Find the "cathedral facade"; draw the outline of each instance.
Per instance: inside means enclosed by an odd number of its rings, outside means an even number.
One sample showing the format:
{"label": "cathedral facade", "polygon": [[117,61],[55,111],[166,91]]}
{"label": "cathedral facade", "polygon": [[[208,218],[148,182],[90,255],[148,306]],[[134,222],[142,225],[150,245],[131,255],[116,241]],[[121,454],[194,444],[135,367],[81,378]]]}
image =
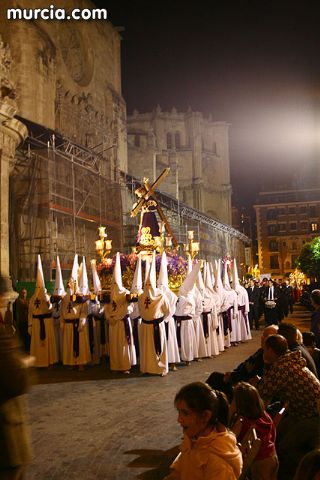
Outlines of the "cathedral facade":
{"label": "cathedral facade", "polygon": [[190,109],[186,112],[177,112],[175,108],[168,112],[163,112],[158,105],[151,113],[139,113],[135,111],[127,119],[128,149],[128,172],[138,178],[146,176],[154,180],[164,168],[171,167],[170,180],[162,185],[163,191],[173,196],[180,201],[208,216],[227,224],[231,224],[231,192],[229,162],[228,126],[227,122],[215,122],[210,118],[204,118],[202,113],[194,112]]}

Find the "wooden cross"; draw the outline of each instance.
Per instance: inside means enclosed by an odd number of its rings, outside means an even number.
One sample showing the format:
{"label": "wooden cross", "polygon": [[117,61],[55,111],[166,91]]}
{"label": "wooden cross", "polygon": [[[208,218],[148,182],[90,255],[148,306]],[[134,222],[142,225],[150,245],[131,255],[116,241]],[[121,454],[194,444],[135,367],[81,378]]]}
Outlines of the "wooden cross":
{"label": "wooden cross", "polygon": [[[140,210],[145,206],[150,198],[155,198],[155,191],[161,183],[167,176],[171,168],[165,168],[155,181],[150,187],[149,183],[149,179],[145,178],[143,181],[143,187],[138,189],[138,195],[140,199],[133,207],[131,211],[131,217],[135,217]],[[177,239],[174,234],[162,209],[156,200],[156,208],[160,218],[163,223],[166,230],[168,234],[172,239],[173,244],[177,249],[178,245]]]}

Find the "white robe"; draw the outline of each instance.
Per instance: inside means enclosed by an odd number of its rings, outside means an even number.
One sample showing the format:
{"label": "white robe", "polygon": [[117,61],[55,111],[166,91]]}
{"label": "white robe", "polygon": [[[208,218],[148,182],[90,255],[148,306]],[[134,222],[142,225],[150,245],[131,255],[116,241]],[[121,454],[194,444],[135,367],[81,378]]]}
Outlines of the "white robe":
{"label": "white robe", "polygon": [[181,321],[180,334],[181,345],[180,350],[180,356],[182,361],[189,362],[196,358],[197,352],[197,345],[195,332],[194,325],[192,317],[195,313],[195,304],[193,296],[193,290],[185,296],[179,296],[179,297],[176,309],[176,316],[190,316],[191,318]]}
{"label": "white robe", "polygon": [[[88,316],[93,315],[92,321],[93,329],[93,341],[92,364],[99,364],[102,356],[107,354],[107,332],[105,319],[104,312],[104,308],[98,300],[93,301],[89,300],[87,303],[87,310]],[[101,340],[101,332],[104,328],[105,341],[102,345]],[[89,340],[90,342],[89,322],[88,327]],[[98,317],[100,318],[95,318],[95,316]]]}
{"label": "white robe", "polygon": [[[76,365],[86,365],[91,359],[88,331],[86,319],[87,315],[87,309],[86,304],[78,304],[71,301],[68,293],[63,299],[61,305],[61,314],[60,318],[61,322],[61,327],[63,330],[63,364],[71,366]],[[74,322],[79,318],[79,324],[78,328],[79,336],[79,356],[76,356],[74,350]]]}
{"label": "white robe", "polygon": [[225,290],[226,293],[222,307],[223,312],[227,311],[230,307],[234,307],[231,311],[231,323],[230,342],[232,343],[241,341],[240,325],[238,317],[238,308],[237,293],[232,289],[228,290]]}
{"label": "white robe", "polygon": [[[49,296],[41,292],[36,292],[29,301],[28,322],[28,330],[31,337],[30,355],[35,357],[35,361],[34,366],[39,367],[47,367],[57,362],[58,359],[55,334],[54,329],[54,321],[52,315],[52,306],[50,302]],[[35,315],[47,314],[51,317],[43,319],[45,330],[45,340],[40,340],[40,330],[41,322],[39,318],[34,318]]]}
{"label": "white robe", "polygon": [[239,316],[240,329],[240,333],[241,341],[246,341],[252,338],[249,321],[248,317],[249,307],[249,302],[247,290],[241,285],[237,285],[235,290],[238,296],[238,307],[244,307],[244,312],[238,310]]}
{"label": "white robe", "polygon": [[168,301],[169,309],[169,314],[164,318],[165,326],[168,330],[167,344],[168,354],[168,364],[175,363],[180,363],[180,357],[178,343],[177,341],[176,328],[174,317],[175,312],[176,308],[176,305],[178,298],[175,293],[168,288],[163,287],[161,289],[166,296]]}
{"label": "white robe", "polygon": [[211,343],[208,337],[206,340],[204,333],[202,317],[203,307],[203,297],[199,289],[195,287],[194,295],[195,305],[195,312],[193,316],[193,320],[196,339],[197,348],[197,352],[194,358],[202,358],[211,356]]}
{"label": "white robe", "polygon": [[[133,311],[132,304],[128,304],[125,291],[123,294],[119,294],[116,302],[111,301],[110,303],[105,305],[105,312],[106,318],[109,324],[109,343],[110,365],[110,369],[116,371],[126,371],[130,370],[131,366],[136,365],[136,353],[132,331],[131,323],[129,317],[126,321],[122,320]],[[128,328],[128,333],[129,339],[127,339],[125,325],[125,321]]]}
{"label": "white robe", "polygon": [[157,354],[154,343],[154,323],[145,323],[144,321],[151,322],[162,317],[168,316],[170,312],[169,303],[166,296],[159,291],[158,295],[154,297],[147,292],[144,291],[142,295],[139,298],[139,308],[142,319],[142,322],[140,328],[140,335],[139,339],[140,345],[140,372],[145,373],[164,375],[168,372],[168,355],[166,334],[164,320],[159,324],[159,328],[161,351],[160,355]]}
{"label": "white robe", "polygon": [[209,333],[208,342],[210,342],[210,355],[218,356],[220,352],[219,349],[217,334],[216,330],[218,325],[217,322],[216,312],[213,292],[208,288],[206,288],[204,294],[204,308],[203,306],[205,312],[209,312]]}

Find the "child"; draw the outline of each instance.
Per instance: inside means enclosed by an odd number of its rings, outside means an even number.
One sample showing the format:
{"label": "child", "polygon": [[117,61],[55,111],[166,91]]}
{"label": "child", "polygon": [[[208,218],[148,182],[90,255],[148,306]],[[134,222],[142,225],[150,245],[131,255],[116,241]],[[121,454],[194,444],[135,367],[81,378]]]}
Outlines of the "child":
{"label": "child", "polygon": [[242,419],[240,432],[237,439],[240,443],[246,433],[251,427],[255,428],[258,437],[261,441],[260,449],[250,469],[252,480],[276,480],[278,468],[278,460],[275,449],[275,435],[276,437],[275,427],[271,418],[265,411],[264,404],[256,388],[247,382],[239,382],[234,388],[234,401],[236,412]]}
{"label": "child", "polygon": [[177,394],[174,402],[178,412],[178,420],[184,432],[184,439],[181,447],[181,451],[171,466],[172,471],[165,480],[235,480],[239,477],[242,466],[242,460],[241,453],[236,444],[236,439],[233,433],[226,428],[228,421],[229,405],[224,394],[213,390],[207,384],[196,382],[184,386]]}

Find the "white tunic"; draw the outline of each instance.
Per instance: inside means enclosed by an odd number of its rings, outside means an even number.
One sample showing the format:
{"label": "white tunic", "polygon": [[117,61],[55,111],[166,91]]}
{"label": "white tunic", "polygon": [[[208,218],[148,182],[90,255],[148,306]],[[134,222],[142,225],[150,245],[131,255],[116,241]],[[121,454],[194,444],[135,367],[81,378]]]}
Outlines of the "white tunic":
{"label": "white tunic", "polygon": [[161,352],[156,352],[154,332],[154,321],[163,317],[168,316],[170,312],[169,303],[166,296],[159,291],[159,295],[155,296],[151,296],[145,291],[139,298],[139,308],[142,319],[140,330],[140,369],[142,373],[158,374],[163,375],[168,373],[168,359],[167,342],[164,321],[159,322],[160,348]]}
{"label": "white tunic", "polygon": [[110,365],[110,369],[116,371],[129,371],[132,365],[136,365],[136,353],[129,316],[133,309],[132,304],[128,304],[126,297],[126,291],[117,295],[117,301],[113,301],[111,296],[111,302],[105,305],[105,315],[109,325],[109,343]]}
{"label": "white tunic", "polygon": [[[195,312],[195,302],[193,296],[193,292],[192,290],[185,296],[179,296],[179,297],[176,309],[176,315],[181,317],[185,317],[190,316],[190,319],[181,320],[180,325],[180,341],[181,339],[180,356],[182,361],[189,362],[196,358],[197,352],[197,345],[195,332],[194,325],[192,317],[194,316]],[[176,320],[179,322],[179,319]]]}
{"label": "white tunic", "polygon": [[[87,309],[86,304],[80,304],[72,302],[68,293],[63,299],[61,305],[61,327],[63,330],[63,364],[72,366],[75,365],[83,365],[90,362],[91,358],[87,325],[86,321],[87,313]],[[75,344],[74,341],[74,325],[77,330],[79,335],[79,354],[78,356],[74,349]]]}
{"label": "white tunic", "polygon": [[211,343],[208,336],[206,340],[204,333],[202,317],[203,307],[203,297],[199,289],[195,286],[194,292],[195,308],[195,312],[193,316],[193,320],[195,333],[196,338],[197,350],[196,358],[202,358],[211,356]]}
{"label": "white tunic", "polygon": [[[52,315],[52,306],[48,295],[41,292],[36,292],[29,301],[28,322],[28,330],[31,337],[30,355],[35,357],[35,361],[34,365],[37,367],[47,367],[57,362],[58,360],[54,327],[54,321]],[[41,331],[41,324],[44,324],[45,339],[40,339]],[[41,317],[42,315],[48,318]]]}
{"label": "white tunic", "polygon": [[167,343],[168,353],[168,364],[175,363],[180,363],[180,357],[178,344],[177,339],[176,330],[176,326],[174,316],[176,309],[176,305],[178,298],[169,288],[161,287],[163,288],[163,292],[166,296],[168,301],[169,309],[169,313],[164,319],[165,324],[165,328],[168,329]]}
{"label": "white tunic", "polygon": [[247,290],[241,285],[237,285],[235,289],[238,296],[238,309],[241,307],[242,311],[238,310],[239,316],[240,330],[241,341],[245,341],[252,338],[248,317],[249,307],[249,302]]}

